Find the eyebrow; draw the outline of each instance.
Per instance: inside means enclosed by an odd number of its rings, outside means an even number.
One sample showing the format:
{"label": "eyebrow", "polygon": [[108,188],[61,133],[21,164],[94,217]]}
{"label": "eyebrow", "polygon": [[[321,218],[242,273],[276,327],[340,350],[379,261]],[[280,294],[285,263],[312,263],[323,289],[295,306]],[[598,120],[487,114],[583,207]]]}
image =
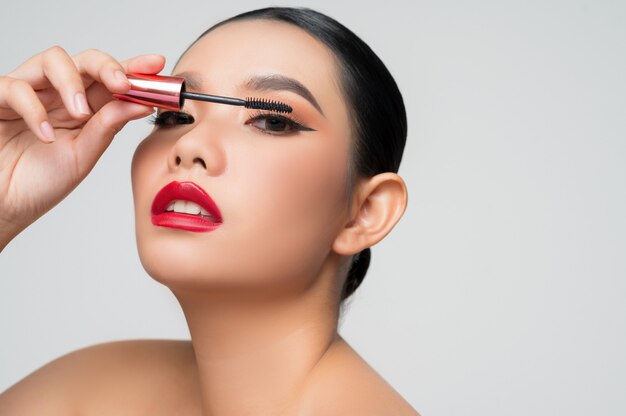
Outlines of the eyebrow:
{"label": "eyebrow", "polygon": [[[283,90],[295,93],[306,99],[312,105],[325,117],[326,117],[318,102],[308,88],[299,81],[293,78],[278,74],[272,74],[268,75],[258,75],[252,76],[241,85],[245,88],[260,91],[276,91]],[[199,92],[202,88],[202,78],[197,72],[183,72],[173,76],[185,78],[185,84],[187,89]]]}

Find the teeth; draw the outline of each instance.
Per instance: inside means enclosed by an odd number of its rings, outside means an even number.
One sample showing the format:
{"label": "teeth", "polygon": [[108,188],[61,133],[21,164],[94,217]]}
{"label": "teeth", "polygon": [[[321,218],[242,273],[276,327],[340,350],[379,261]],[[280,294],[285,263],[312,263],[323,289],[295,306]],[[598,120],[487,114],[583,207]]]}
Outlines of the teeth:
{"label": "teeth", "polygon": [[186,201],[178,200],[179,201],[175,201],[174,210],[175,212],[182,213],[186,212]]}
{"label": "teeth", "polygon": [[164,211],[172,211],[180,213],[184,213],[194,215],[200,214],[212,218],[207,210],[206,210],[194,202],[181,200],[175,200],[170,203]]}

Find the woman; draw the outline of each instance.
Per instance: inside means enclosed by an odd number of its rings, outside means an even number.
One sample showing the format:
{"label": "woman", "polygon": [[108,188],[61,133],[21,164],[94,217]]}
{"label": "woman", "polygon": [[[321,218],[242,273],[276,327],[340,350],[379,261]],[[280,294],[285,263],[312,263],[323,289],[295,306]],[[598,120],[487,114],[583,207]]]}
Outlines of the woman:
{"label": "woman", "polygon": [[[260,97],[290,104],[294,112],[283,115],[237,107],[187,100],[181,112],[158,111],[153,132],[139,144],[131,165],[137,240],[142,265],[153,278],[170,288],[182,306],[191,333],[192,341],[128,341],[97,345],[68,354],[35,371],[0,395],[0,414],[31,413],[45,414],[258,415],[417,415],[416,411],[336,333],[340,307],[361,283],[369,263],[369,248],[390,233],[406,209],[407,191],[398,171],[406,137],[406,117],[401,94],[385,66],[358,37],[334,20],[310,9],[266,8],[235,16],[208,29],[182,54],[172,73],[186,78],[188,89],[236,97]],[[34,56],[0,81],[1,198],[0,203],[0,248],[61,200],[89,173],[116,133],[129,121],[151,114],[151,108],[113,99],[111,94],[128,92],[126,72],[157,73],[165,66],[163,57],[150,55],[119,62],[101,51],[89,50],[71,58],[58,46]],[[179,194],[160,200],[160,195],[183,182],[216,203],[206,215],[216,226],[193,230],[161,220],[165,211],[193,209]]]}

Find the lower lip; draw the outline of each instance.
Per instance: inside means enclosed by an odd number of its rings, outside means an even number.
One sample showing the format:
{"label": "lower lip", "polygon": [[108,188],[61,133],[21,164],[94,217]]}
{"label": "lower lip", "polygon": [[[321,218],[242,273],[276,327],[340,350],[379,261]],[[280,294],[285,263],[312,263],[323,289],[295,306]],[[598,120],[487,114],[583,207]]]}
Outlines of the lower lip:
{"label": "lower lip", "polygon": [[161,226],[180,229],[188,231],[199,232],[206,232],[214,230],[222,224],[220,223],[212,222],[202,217],[194,215],[171,212],[165,212],[158,214],[152,214],[152,225]]}

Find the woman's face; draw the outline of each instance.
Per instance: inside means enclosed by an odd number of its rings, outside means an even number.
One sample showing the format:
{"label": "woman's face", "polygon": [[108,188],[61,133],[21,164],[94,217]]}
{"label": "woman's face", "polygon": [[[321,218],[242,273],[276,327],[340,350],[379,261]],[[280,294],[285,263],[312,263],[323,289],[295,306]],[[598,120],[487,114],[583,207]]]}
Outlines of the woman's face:
{"label": "woman's face", "polygon": [[[284,115],[313,130],[296,130],[274,118],[250,120],[262,112],[237,106],[186,100],[182,111],[193,116],[194,123],[156,127],[138,146],[132,162],[132,182],[135,206],[137,243],[142,264],[151,277],[170,287],[216,290],[296,291],[305,287],[317,276],[331,252],[331,245],[348,218],[348,202],[345,197],[350,141],[350,126],[347,106],[339,89],[338,72],[333,55],[325,46],[301,29],[285,23],[265,20],[233,22],[219,27],[203,37],[182,57],[172,74],[199,81],[198,92],[242,98],[255,97],[280,101],[290,105],[294,112]],[[151,207],[156,194],[171,181],[192,181],[204,189],[216,203],[222,216],[222,223],[212,231],[199,232],[154,225],[151,220]],[[277,82],[276,76],[292,78],[307,88],[323,113],[296,91],[291,83]],[[249,79],[273,77],[275,85],[260,89]]]}

